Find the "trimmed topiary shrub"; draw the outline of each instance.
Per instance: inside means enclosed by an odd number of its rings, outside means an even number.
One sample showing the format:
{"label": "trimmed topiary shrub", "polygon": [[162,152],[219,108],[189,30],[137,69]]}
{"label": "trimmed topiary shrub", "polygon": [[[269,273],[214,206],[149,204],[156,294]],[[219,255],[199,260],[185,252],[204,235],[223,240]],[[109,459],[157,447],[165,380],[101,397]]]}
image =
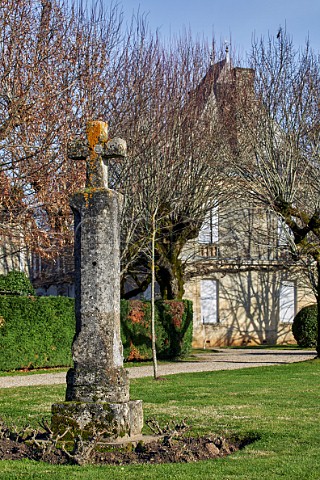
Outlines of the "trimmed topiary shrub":
{"label": "trimmed topiary shrub", "polygon": [[35,291],[29,278],[23,272],[17,271],[12,271],[5,275],[0,275],[0,294],[26,295],[35,295]]}
{"label": "trimmed topiary shrub", "polygon": [[292,331],[295,339],[300,347],[317,347],[317,336],[318,332],[317,317],[317,305],[311,305],[303,308],[298,312],[294,319],[292,326]]}
{"label": "trimmed topiary shrub", "polygon": [[64,366],[72,366],[71,346],[75,331],[74,300],[66,297],[32,297],[0,296],[0,370]]}
{"label": "trimmed topiary shrub", "polygon": [[[123,345],[123,349],[124,359],[127,361],[135,361],[148,360],[152,358],[151,316],[151,303],[146,301],[134,300],[127,301],[125,300],[121,300],[121,337]],[[157,309],[155,315],[156,343],[157,352],[162,351],[165,340],[165,332],[159,320]]]}
{"label": "trimmed topiary shrub", "polygon": [[[155,313],[156,343],[157,354],[159,358],[180,358],[186,356],[191,351],[192,343],[192,321],[193,317],[192,302],[187,300],[180,301],[172,300],[170,301],[157,301]],[[131,361],[148,360],[152,359],[151,330],[151,303],[147,301],[133,300],[127,301],[122,299],[121,304],[121,336],[124,349],[124,357],[126,361]]]}
{"label": "trimmed topiary shrub", "polygon": [[164,301],[158,301],[157,306],[161,323],[165,330],[166,334],[166,341],[163,349],[159,354],[159,358],[181,358],[187,356],[191,351],[192,346],[193,324],[193,315],[192,302],[189,300],[184,300],[180,301],[176,300],[166,300]]}

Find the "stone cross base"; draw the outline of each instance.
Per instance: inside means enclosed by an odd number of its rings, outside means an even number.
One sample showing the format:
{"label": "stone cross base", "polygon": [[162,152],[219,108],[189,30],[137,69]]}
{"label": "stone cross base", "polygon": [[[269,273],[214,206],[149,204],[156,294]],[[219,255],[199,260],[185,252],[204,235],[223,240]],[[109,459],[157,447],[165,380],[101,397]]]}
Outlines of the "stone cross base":
{"label": "stone cross base", "polygon": [[70,434],[64,435],[65,440],[81,435],[83,442],[99,432],[102,438],[107,441],[118,439],[126,440],[136,436],[140,435],[143,425],[143,413],[141,400],[135,400],[122,403],[92,402],[93,403],[77,402],[65,402],[52,405],[51,429],[56,434],[62,435],[70,427]]}

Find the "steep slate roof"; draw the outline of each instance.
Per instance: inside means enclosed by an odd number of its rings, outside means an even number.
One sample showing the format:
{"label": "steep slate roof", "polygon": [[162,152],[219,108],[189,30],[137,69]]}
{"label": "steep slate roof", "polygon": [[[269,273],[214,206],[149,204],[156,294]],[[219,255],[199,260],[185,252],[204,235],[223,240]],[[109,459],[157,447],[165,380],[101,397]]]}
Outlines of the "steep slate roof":
{"label": "steep slate roof", "polygon": [[237,90],[237,87],[244,86],[248,89],[253,89],[254,75],[254,70],[249,68],[234,67],[231,60],[229,58],[228,51],[226,51],[226,57],[222,60],[210,65],[207,72],[195,90],[190,94],[197,97],[199,108],[204,108],[209,101],[213,93],[216,100],[219,100],[223,92],[227,87],[231,87]]}

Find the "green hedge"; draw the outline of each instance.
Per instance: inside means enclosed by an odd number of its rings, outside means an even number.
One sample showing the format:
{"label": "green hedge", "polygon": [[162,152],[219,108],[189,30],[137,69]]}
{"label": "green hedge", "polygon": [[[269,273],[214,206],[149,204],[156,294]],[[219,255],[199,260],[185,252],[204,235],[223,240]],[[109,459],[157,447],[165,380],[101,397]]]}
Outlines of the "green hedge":
{"label": "green hedge", "polygon": [[26,295],[34,295],[35,293],[34,289],[31,282],[27,276],[23,272],[17,271],[12,271],[5,275],[0,275],[0,293],[3,294]]}
{"label": "green hedge", "polygon": [[[72,365],[71,347],[75,331],[74,300],[66,297],[38,297],[8,296],[2,295],[0,299],[0,370],[27,369],[45,367],[68,366]],[[192,302],[184,301],[171,301],[157,302],[155,316],[157,353],[159,358],[175,358],[185,356],[191,350],[192,334]],[[121,300],[121,335],[124,348],[124,357],[126,361],[148,360],[152,358],[151,339],[151,307],[150,302]]]}
{"label": "green hedge", "polygon": [[22,297],[0,296],[0,370],[63,366],[70,366],[72,362],[71,351],[71,346],[75,330],[74,311],[74,299],[63,297]]}
{"label": "green hedge", "polygon": [[[125,361],[137,361],[151,359],[152,355],[151,319],[151,306],[150,302],[135,300],[128,301],[124,300],[121,300],[121,337],[123,345],[123,353]],[[164,329],[159,321],[159,317],[156,309],[155,314],[156,344],[157,352],[162,351],[164,343],[166,342]]]}
{"label": "green hedge", "polygon": [[[192,341],[192,302],[187,300],[179,301],[171,300],[173,301],[157,301],[155,313],[156,344],[157,354],[159,358],[176,358],[185,356],[191,351]],[[121,300],[121,331],[125,360],[130,361],[148,360],[152,358],[151,333],[151,307],[150,302],[134,300],[129,301]]]}
{"label": "green hedge", "polygon": [[178,300],[168,300],[166,301],[158,301],[156,305],[163,329],[165,329],[167,342],[165,342],[163,350],[159,353],[159,357],[168,358],[179,358],[187,356],[191,351],[192,346],[193,324],[193,313],[192,302],[189,300],[176,301]]}

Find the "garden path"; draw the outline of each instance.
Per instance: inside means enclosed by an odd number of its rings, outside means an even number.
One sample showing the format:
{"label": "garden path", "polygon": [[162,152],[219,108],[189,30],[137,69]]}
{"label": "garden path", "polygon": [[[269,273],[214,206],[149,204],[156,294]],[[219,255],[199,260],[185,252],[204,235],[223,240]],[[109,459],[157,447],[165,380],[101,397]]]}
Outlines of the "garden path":
{"label": "garden path", "polygon": [[[279,365],[310,360],[316,356],[316,351],[296,350],[246,349],[227,349],[219,348],[202,353],[195,354],[191,357],[193,361],[186,361],[162,363],[158,365],[158,375],[162,376],[181,373],[200,372],[222,370],[229,370],[262,366]],[[62,384],[66,382],[66,372],[50,373],[8,376],[0,377],[0,388]],[[128,369],[130,379],[146,377],[153,375],[153,368],[151,364],[146,366],[132,367]]]}

